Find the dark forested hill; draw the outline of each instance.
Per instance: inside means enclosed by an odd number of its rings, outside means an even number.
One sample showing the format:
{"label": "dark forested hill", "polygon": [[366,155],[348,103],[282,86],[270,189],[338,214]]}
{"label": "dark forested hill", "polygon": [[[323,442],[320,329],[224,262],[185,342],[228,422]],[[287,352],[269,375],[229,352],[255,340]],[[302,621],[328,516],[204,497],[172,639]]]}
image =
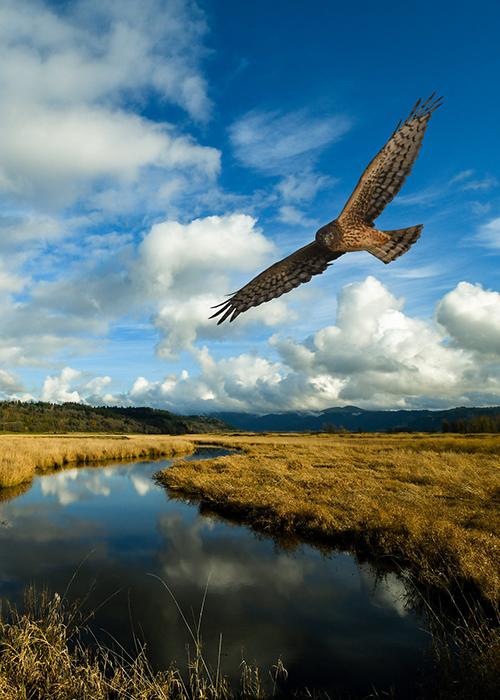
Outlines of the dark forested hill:
{"label": "dark forested hill", "polygon": [[221,420],[211,417],[178,415],[164,410],[142,407],[93,407],[75,403],[54,404],[42,402],[31,403],[13,402],[0,402],[0,432],[39,432],[43,433],[78,432],[148,433],[169,434],[219,432],[228,427]]}
{"label": "dark forested hill", "polygon": [[464,432],[488,432],[497,426],[500,407],[470,408],[462,407],[444,410],[367,410],[352,406],[332,408],[316,413],[304,412],[293,412],[261,415],[242,413],[223,412],[212,414],[237,429],[249,431],[276,431],[291,432],[314,431],[335,431],[343,428],[350,431],[376,432],[381,431],[438,432],[442,430]]}

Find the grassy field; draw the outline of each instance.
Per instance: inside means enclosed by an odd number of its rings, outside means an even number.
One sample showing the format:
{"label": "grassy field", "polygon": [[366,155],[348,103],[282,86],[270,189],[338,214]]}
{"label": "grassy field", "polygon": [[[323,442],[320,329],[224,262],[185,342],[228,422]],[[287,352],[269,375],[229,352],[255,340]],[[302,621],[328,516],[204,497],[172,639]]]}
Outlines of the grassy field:
{"label": "grassy field", "polygon": [[339,435],[269,435],[189,436],[192,441],[241,449],[242,453],[202,462],[178,462],[157,477],[175,495],[197,499],[203,506],[223,515],[234,517],[259,531],[290,540],[306,539],[390,559],[409,569],[418,582],[445,589],[452,583],[479,593],[486,601],[497,602],[500,592],[500,435],[462,436],[416,434],[392,435],[365,434]]}
{"label": "grassy field", "polygon": [[95,461],[140,458],[152,458],[188,454],[194,450],[193,443],[177,437],[150,435],[130,436],[58,435],[0,435],[0,501],[1,489],[16,486],[30,481],[36,472],[56,469],[71,465],[79,465]]}

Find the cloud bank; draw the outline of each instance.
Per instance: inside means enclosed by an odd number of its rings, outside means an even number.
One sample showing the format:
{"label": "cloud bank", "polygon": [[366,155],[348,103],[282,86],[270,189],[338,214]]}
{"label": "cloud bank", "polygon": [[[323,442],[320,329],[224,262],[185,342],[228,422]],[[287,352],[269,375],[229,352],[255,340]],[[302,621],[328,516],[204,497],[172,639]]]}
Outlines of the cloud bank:
{"label": "cloud bank", "polygon": [[69,368],[64,369],[59,376],[46,378],[42,394],[45,399],[59,402],[68,400],[98,403],[103,401],[125,405],[150,405],[185,412],[207,412],[221,410],[264,412],[291,410],[321,410],[331,406],[355,404],[364,407],[408,408],[500,403],[500,295],[476,285],[461,283],[441,299],[437,306],[435,319],[417,319],[404,314],[404,300],[395,298],[379,280],[369,275],[364,281],[347,285],[339,292],[336,323],[301,341],[276,334],[270,338],[266,352],[274,351],[276,360],[247,353],[215,360],[207,347],[193,350],[199,369],[192,374],[186,370],[169,375],[159,382],[138,376],[128,392],[114,395],[110,393],[111,378],[101,377],[77,386],[81,373]]}
{"label": "cloud bank", "polygon": [[[213,177],[219,170],[219,151],[200,145],[191,136],[180,133],[169,119],[153,121],[139,114],[137,106],[151,94],[184,110],[194,120],[205,121],[212,110],[206,84],[199,70],[203,39],[206,29],[202,15],[194,3],[126,0],[102,3],[90,0],[71,3],[57,13],[46,5],[25,0],[8,0],[0,6],[0,89],[3,97],[0,106],[0,192],[26,204],[56,208],[84,199],[90,204],[92,191],[125,190],[140,177],[153,177],[156,170],[161,171],[165,180],[167,172],[193,168],[206,177]],[[102,196],[93,203],[103,206],[107,198]]]}

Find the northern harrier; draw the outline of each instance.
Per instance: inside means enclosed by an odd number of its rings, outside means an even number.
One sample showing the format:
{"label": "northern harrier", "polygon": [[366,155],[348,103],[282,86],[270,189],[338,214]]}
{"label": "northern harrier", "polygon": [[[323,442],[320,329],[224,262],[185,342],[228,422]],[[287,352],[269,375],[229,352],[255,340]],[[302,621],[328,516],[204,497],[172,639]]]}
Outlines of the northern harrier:
{"label": "northern harrier", "polygon": [[323,273],[331,263],[345,253],[364,250],[369,252],[387,264],[406,252],[420,236],[423,224],[395,230],[382,231],[374,228],[374,221],[400,190],[418,155],[431,114],[441,105],[442,98],[436,98],[434,94],[424,102],[418,101],[404,122],[400,122],[385,145],[368,165],[338,218],[326,224],[317,231],[315,240],[265,270],[225,301],[213,308],[219,308],[210,318],[221,316],[218,325],[230,317],[230,323],[241,313],[281,295],[310,280],[312,276]]}

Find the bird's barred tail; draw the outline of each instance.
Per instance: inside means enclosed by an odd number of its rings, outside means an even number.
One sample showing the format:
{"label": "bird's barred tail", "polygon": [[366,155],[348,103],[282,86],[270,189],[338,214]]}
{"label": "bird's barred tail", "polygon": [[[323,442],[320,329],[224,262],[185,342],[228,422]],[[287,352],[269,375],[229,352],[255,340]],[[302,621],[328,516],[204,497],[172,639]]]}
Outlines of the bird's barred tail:
{"label": "bird's barred tail", "polygon": [[386,264],[391,262],[408,251],[411,246],[417,241],[423,228],[423,224],[402,229],[385,231],[382,232],[389,236],[389,240],[385,243],[367,248],[368,251]]}

